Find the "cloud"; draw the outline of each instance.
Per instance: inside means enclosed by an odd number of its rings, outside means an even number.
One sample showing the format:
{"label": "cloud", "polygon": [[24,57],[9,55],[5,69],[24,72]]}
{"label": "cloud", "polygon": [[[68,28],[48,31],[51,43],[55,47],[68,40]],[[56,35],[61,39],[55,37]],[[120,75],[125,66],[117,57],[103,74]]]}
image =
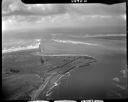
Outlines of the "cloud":
{"label": "cloud", "polygon": [[[24,4],[19,0],[3,0],[2,5],[2,22],[4,26],[4,29],[18,29],[23,28],[21,29],[26,29],[30,28],[31,29],[36,28],[61,27],[86,27],[97,26],[112,25],[114,26],[118,25],[122,25],[126,24],[124,23],[126,16],[126,7],[125,3],[117,4],[113,5],[95,4],[35,4],[33,5],[29,4]],[[123,18],[123,22],[122,20]]]}
{"label": "cloud", "polygon": [[109,5],[99,4],[91,3],[93,4],[70,4],[70,6],[67,6],[67,10],[72,13],[78,13],[84,15],[82,14],[86,15],[84,14],[89,15],[96,15],[94,14],[101,15],[118,15],[126,13],[126,3],[122,3],[113,5]]}
{"label": "cloud", "polygon": [[11,30],[16,30],[23,29],[30,30],[39,29],[56,28],[73,28],[77,27],[78,28],[82,27],[82,28],[84,27],[85,28],[105,26],[125,26],[125,22],[123,18],[121,17],[123,16],[110,16],[94,15],[89,15],[75,16],[68,14],[70,13],[64,13],[66,14],[62,14],[57,16],[53,15],[55,16],[42,16],[44,17],[38,16],[28,16],[30,17],[22,16],[14,16],[7,18],[9,19],[3,20],[2,21],[3,25],[4,23],[4,30],[6,26],[6,29]]}
{"label": "cloud", "polygon": [[126,13],[126,3],[115,4],[113,5],[96,4],[86,4],[88,3],[84,4],[25,4],[23,3],[19,0],[3,0],[2,5],[2,12],[3,16],[20,15],[22,16],[37,15],[45,16],[54,15],[66,13],[68,12],[72,14],[74,13],[88,15],[93,15],[97,14],[102,15],[117,15],[121,14]]}
{"label": "cloud", "polygon": [[4,0],[2,4],[2,15],[5,16],[19,15],[23,16],[36,15],[40,15],[45,16],[49,15],[60,14],[65,12],[65,5],[63,4],[59,5],[61,4],[25,4],[23,3],[19,0],[9,0],[11,1],[7,0]]}

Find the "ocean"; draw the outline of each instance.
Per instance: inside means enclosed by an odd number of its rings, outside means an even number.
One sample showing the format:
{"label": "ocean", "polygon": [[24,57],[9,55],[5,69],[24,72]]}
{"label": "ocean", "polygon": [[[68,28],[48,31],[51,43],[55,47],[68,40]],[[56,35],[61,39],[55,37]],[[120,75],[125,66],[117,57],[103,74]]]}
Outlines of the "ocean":
{"label": "ocean", "polygon": [[[127,64],[126,57],[126,34],[79,34],[81,35],[67,34],[67,35],[60,33],[52,33],[48,34],[43,33],[45,34],[36,34],[36,36],[34,36],[20,35],[20,37],[16,36],[10,36],[4,35],[2,41],[2,53],[14,52],[24,50],[24,51],[30,49],[38,49],[41,43],[46,46],[42,49],[44,49],[42,53],[46,54],[46,55],[50,53],[50,54],[54,55],[55,54],[59,54],[60,56],[66,53],[67,54],[75,54],[77,53],[92,57],[96,59],[96,62],[91,64],[88,66],[84,68],[77,68],[71,72],[70,73],[66,73],[62,76],[55,76],[55,79],[54,78],[50,79],[49,83],[53,80],[56,80],[56,78],[62,78],[62,80],[58,80],[58,82],[54,83],[48,84],[48,85],[45,90],[47,90],[47,94],[45,94],[48,100],[49,99],[82,99],[97,98],[102,99],[106,98],[108,99],[113,98],[113,94],[115,99],[116,98],[122,98],[127,96],[123,93],[126,89],[126,76],[125,78],[125,82],[121,79],[123,75],[127,73],[122,74],[121,75],[121,71],[127,71],[123,69],[125,69]],[[43,94],[42,92],[39,97],[40,99],[44,99]],[[120,80],[118,84],[116,79]],[[67,69],[62,69],[65,70]]]}
{"label": "ocean", "polygon": [[[65,34],[49,34],[49,36],[46,35],[48,34],[41,34],[44,36],[41,38],[39,37],[40,38],[36,37],[36,38],[29,36],[29,39],[28,37],[18,38],[17,36],[9,37],[2,38],[2,53],[6,53],[16,51],[31,49],[34,49],[39,48],[39,45],[42,40],[49,41],[57,42],[58,43],[71,44],[90,45],[95,46],[99,45],[97,44],[93,41],[93,43],[91,39],[91,43],[84,39],[89,39],[89,41],[90,41],[90,38],[94,38],[98,39],[96,38],[103,39],[110,39],[114,40],[112,38],[116,39],[120,39],[121,40],[126,39],[126,34],[98,34],[94,35],[84,34],[86,35],[81,34],[80,36],[71,34],[65,36]],[[36,35],[38,36],[38,34]]]}

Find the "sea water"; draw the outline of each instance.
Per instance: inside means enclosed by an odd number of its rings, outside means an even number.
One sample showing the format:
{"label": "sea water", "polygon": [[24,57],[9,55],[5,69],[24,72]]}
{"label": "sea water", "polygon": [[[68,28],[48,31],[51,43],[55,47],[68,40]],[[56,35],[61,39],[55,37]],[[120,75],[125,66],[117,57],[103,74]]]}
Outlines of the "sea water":
{"label": "sea water", "polygon": [[[45,36],[41,38],[40,37],[32,38],[29,35],[29,38],[25,37],[26,38],[18,38],[12,37],[7,39],[3,38],[2,41],[2,53],[6,53],[15,51],[31,49],[39,48],[39,45],[43,39],[57,43],[63,43],[63,44],[65,48],[65,44],[69,44],[75,46],[77,45],[78,48],[82,48],[77,51],[81,51],[86,55],[96,58],[97,62],[86,67],[82,68],[78,68],[71,73],[70,77],[66,78],[66,81],[62,81],[61,84],[57,83],[53,86],[59,86],[54,89],[50,88],[53,90],[51,93],[49,92],[45,95],[50,99],[76,99],[97,98],[113,98],[111,94],[114,94],[114,97],[118,98],[122,98],[124,94],[123,94],[126,89],[126,87],[124,87],[125,89],[121,89],[118,84],[120,84],[121,87],[126,86],[126,84],[122,82],[120,81],[122,81],[120,73],[125,71],[124,70],[121,69],[126,67],[126,34],[112,34],[104,35],[100,34],[96,36],[91,36],[87,35],[83,37],[70,35],[66,36],[54,34],[50,34],[53,36],[51,37],[46,37],[45,39]],[[115,82],[114,78],[119,79],[120,83],[115,83]],[[116,90],[112,88],[116,86]],[[50,50],[48,48],[46,51],[47,54],[47,50]],[[125,77],[127,73],[125,72]],[[47,42],[46,45],[47,47]]]}

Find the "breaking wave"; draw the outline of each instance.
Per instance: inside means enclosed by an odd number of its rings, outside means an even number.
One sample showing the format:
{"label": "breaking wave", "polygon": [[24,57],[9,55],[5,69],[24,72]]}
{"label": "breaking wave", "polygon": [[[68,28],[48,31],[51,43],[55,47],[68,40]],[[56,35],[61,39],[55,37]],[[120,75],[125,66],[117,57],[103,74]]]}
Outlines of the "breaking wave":
{"label": "breaking wave", "polygon": [[[14,39],[10,40],[2,41],[2,53],[6,53],[11,52],[23,50],[34,49],[39,48],[39,45],[41,41],[41,39],[26,39],[28,40],[20,39]],[[73,40],[66,38],[68,39],[63,40],[57,37],[58,38],[51,39],[51,40],[56,42],[58,43],[62,43],[77,44],[81,44],[95,46],[99,46],[99,44],[86,42],[82,41],[80,41],[80,39],[76,41],[77,40]],[[126,37],[126,34],[110,34],[102,35],[104,34],[91,35],[87,34],[84,36],[82,36],[82,38],[85,37],[104,37],[113,36],[122,37]]]}
{"label": "breaking wave", "polygon": [[2,43],[2,53],[6,53],[11,52],[23,50],[34,49],[38,48],[40,43],[40,39],[36,39],[32,40],[11,40],[3,42]]}
{"label": "breaking wave", "polygon": [[83,42],[79,41],[67,40],[62,40],[56,39],[52,39],[53,41],[61,43],[65,43],[78,44],[84,44],[89,45],[98,46],[98,44],[90,43]]}

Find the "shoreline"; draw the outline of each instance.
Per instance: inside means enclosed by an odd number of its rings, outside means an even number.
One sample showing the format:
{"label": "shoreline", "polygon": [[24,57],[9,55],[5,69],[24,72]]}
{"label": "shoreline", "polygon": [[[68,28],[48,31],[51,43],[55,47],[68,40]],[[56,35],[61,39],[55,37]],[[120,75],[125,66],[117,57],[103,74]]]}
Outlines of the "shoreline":
{"label": "shoreline", "polygon": [[[60,97],[55,93],[60,91],[63,91],[59,94],[61,94],[62,98],[65,97],[68,98],[70,95],[70,98],[75,98],[75,97],[79,98],[82,96],[78,96],[80,95],[84,95],[85,94],[80,92],[82,91],[87,94],[86,98],[87,97],[91,96],[98,97],[95,93],[99,93],[100,95],[100,92],[96,90],[97,91],[93,94],[89,94],[88,91],[92,90],[91,88],[102,90],[106,90],[108,91],[110,86],[111,87],[116,88],[116,86],[112,86],[113,81],[112,79],[116,77],[117,78],[121,78],[120,74],[120,70],[123,68],[126,63],[126,52],[122,50],[124,42],[118,42],[118,40],[110,41],[109,42],[105,40],[104,42],[100,41],[99,43],[103,44],[107,45],[103,47],[101,46],[96,47],[88,45],[89,46],[76,46],[78,47],[73,46],[75,50],[75,48],[81,51],[80,48],[84,49],[83,54],[78,54],[78,56],[76,56],[76,54],[69,55],[71,54],[56,54],[55,56],[56,51],[53,55],[49,53],[45,54],[40,53],[40,52],[39,48],[16,51],[14,52],[2,53],[2,77],[6,79],[1,80],[5,84],[5,89],[6,89],[10,90],[7,92],[11,94],[8,95],[13,95],[22,99],[22,95],[25,97],[24,91],[26,94],[28,90],[29,91],[36,89],[37,91],[42,84],[43,87],[43,83],[42,80],[47,80],[46,82],[48,82],[44,89],[40,89],[44,91],[39,91],[40,95],[33,95],[36,97],[33,99],[43,99],[46,95],[47,94],[49,98],[54,99],[60,99],[61,97]],[[61,88],[62,89],[51,89],[53,93],[54,94],[50,95],[51,91],[49,89],[53,87],[55,83],[55,87],[56,85],[55,81],[56,82],[59,78],[60,77],[66,73],[70,72],[70,70],[72,74],[68,80],[68,86],[67,88],[62,88],[67,86],[65,85],[59,84]],[[96,63],[88,63],[88,61],[93,60],[91,59],[95,59]],[[57,74],[52,77],[48,80],[47,79],[52,74],[56,72]],[[77,96],[71,96],[75,93],[73,92],[80,93],[79,95]],[[124,84],[121,79],[120,83],[123,87]],[[81,83],[82,83],[81,87],[78,87],[80,82]],[[71,53],[75,53],[73,49],[72,48]],[[42,56],[44,61],[41,62],[41,58]],[[50,45],[49,46],[55,45],[50,43],[49,42]],[[28,96],[31,94],[28,91]],[[51,49],[49,48],[46,50],[48,51]],[[20,95],[18,97],[16,94]],[[94,42],[97,42],[98,44],[97,40]],[[12,78],[10,77],[8,76],[12,76]],[[64,82],[61,83],[65,84]],[[75,89],[78,91],[73,90]],[[52,47],[51,50],[53,50]],[[75,59],[78,58],[78,60]],[[123,89],[122,92],[124,92]],[[22,91],[22,93],[19,92]],[[46,48],[48,47],[47,45]],[[68,49],[63,49],[66,50]],[[87,56],[90,55],[92,56]],[[83,58],[82,60],[80,59]],[[72,62],[73,59],[73,64]],[[39,79],[42,78],[41,80]],[[123,93],[122,96],[123,98]]]}
{"label": "shoreline", "polygon": [[40,48],[28,48],[30,49],[25,49],[13,51],[2,52],[2,56],[4,54],[13,53],[26,51],[37,50]]}
{"label": "shoreline", "polygon": [[[23,97],[28,97],[30,94],[31,98],[34,94],[34,99],[39,98],[37,97],[41,94],[48,95],[49,91],[54,88],[54,83],[59,83],[63,77],[68,74],[64,74],[66,73],[70,73],[71,70],[79,68],[79,66],[84,68],[85,67],[89,65],[87,64],[90,59],[90,61],[94,59],[87,56],[64,56],[56,57],[58,56],[43,56],[47,59],[46,63],[42,64],[41,64],[40,60],[40,56],[36,56],[31,54],[35,52],[39,49],[36,49],[32,50],[25,50],[14,52],[6,53],[2,54],[2,72],[3,70],[2,77],[2,82],[3,82],[2,86],[3,86],[6,93],[8,97],[7,100],[13,99],[17,100]],[[46,86],[43,85],[44,81],[47,81]],[[36,92],[40,94],[36,94],[34,90],[38,90]],[[31,97],[31,93],[32,91],[33,95]],[[29,95],[25,95],[26,92]],[[27,83],[29,85],[26,85],[26,81]],[[56,73],[54,76],[53,73]],[[46,79],[50,77],[50,79]],[[43,87],[45,88],[42,89],[42,86]],[[22,92],[19,91],[21,90]],[[35,87],[36,85],[36,89]]]}

